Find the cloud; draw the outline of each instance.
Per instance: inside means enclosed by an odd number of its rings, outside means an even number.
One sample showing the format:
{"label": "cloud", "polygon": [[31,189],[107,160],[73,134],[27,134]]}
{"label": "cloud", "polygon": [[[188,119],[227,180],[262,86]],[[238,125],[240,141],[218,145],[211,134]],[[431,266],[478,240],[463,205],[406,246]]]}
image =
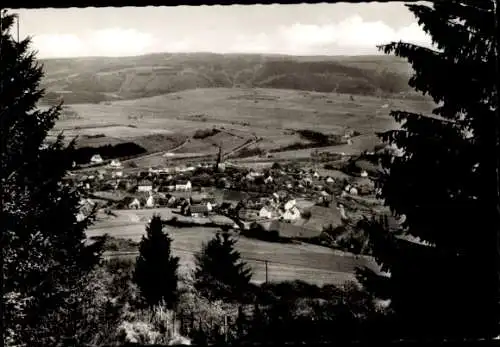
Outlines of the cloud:
{"label": "cloud", "polygon": [[151,34],[140,32],[134,29],[109,28],[92,32],[86,41],[90,44],[94,51],[101,52],[102,55],[111,56],[123,56],[147,53],[149,49],[156,44],[156,40]]}
{"label": "cloud", "polygon": [[39,57],[115,56],[124,56],[145,54],[155,52],[185,52],[250,53],[315,54],[337,55],[342,54],[379,54],[376,45],[400,40],[426,46],[431,46],[431,40],[416,23],[397,29],[395,29],[381,21],[364,21],[361,16],[355,15],[336,23],[313,24],[297,23],[286,26],[277,26],[273,29],[262,32],[241,34],[236,28],[221,27],[208,32],[201,27],[189,35],[164,34],[156,36],[148,32],[142,32],[135,29],[118,27],[92,31],[79,35],[73,34],[47,34],[34,36],[33,45],[39,52]]}
{"label": "cloud", "polygon": [[431,46],[431,41],[427,34],[415,23],[397,30],[380,21],[372,22],[364,22],[360,16],[353,16],[338,23],[319,25],[297,23],[287,27],[280,27],[280,34],[285,41],[288,49],[297,53],[314,53],[322,47],[331,47],[359,49],[363,49],[377,53],[376,46],[381,44],[400,40],[426,46]]}
{"label": "cloud", "polygon": [[148,53],[157,43],[155,38],[150,34],[140,32],[134,29],[109,28],[101,30],[91,31],[80,36],[72,34],[46,34],[33,36],[33,47],[37,49],[40,57],[48,58],[53,57],[105,56],[117,56],[138,55]]}

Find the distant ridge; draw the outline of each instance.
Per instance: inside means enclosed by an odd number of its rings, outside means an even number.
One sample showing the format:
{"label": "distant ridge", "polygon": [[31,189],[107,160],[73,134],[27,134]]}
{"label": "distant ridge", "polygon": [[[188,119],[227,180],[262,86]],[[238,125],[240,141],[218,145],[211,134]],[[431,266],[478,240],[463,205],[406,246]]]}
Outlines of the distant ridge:
{"label": "distant ridge", "polygon": [[140,56],[118,57],[94,57],[41,59],[46,73],[43,85],[47,90],[46,104],[62,96],[66,104],[83,103],[97,103],[106,101],[132,99],[159,95],[197,88],[231,88],[235,87],[252,88],[272,88],[382,96],[407,95],[415,97],[407,83],[411,70],[408,62],[395,57],[383,55],[357,56],[305,56],[256,54],[180,53],[155,53]]}

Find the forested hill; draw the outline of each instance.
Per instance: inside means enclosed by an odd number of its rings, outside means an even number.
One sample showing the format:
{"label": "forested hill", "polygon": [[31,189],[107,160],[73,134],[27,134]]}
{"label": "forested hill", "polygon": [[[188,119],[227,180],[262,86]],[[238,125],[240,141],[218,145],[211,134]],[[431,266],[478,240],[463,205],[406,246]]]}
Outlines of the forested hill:
{"label": "forested hill", "polygon": [[165,53],[132,57],[110,58],[79,58],[42,60],[46,74],[43,84],[47,92],[45,102],[52,102],[63,96],[66,104],[83,103],[97,103],[109,100],[131,99],[158,95],[196,88],[239,87],[249,87],[291,89],[310,91],[393,96],[398,95],[415,96],[408,86],[410,67],[404,60],[389,56],[344,56],[328,57],[324,56],[304,57],[270,55],[214,54],[204,53],[172,54]]}

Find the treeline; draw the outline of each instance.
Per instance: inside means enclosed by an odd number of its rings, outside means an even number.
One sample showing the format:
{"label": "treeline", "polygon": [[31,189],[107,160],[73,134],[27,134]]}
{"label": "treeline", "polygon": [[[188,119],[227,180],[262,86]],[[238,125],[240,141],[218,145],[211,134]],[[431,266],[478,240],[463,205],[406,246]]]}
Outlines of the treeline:
{"label": "treeline", "polygon": [[125,157],[147,153],[146,149],[132,142],[127,142],[125,143],[121,143],[114,145],[107,145],[96,147],[83,147],[75,149],[73,159],[77,164],[85,164],[89,163],[93,155],[99,154],[103,160]]}

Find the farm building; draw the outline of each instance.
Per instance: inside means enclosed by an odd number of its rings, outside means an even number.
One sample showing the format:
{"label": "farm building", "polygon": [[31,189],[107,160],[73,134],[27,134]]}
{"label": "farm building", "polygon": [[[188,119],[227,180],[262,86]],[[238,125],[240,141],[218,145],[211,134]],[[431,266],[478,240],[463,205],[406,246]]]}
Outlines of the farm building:
{"label": "farm building", "polygon": [[147,180],[142,180],[144,181],[140,181],[137,188],[138,192],[149,192],[153,190],[153,186],[152,182]]}
{"label": "farm building", "polygon": [[180,181],[176,182],[175,186],[175,190],[180,191],[187,191],[192,189],[192,186],[190,181],[188,180],[184,181]]}
{"label": "farm building", "polygon": [[296,206],[294,206],[289,209],[286,209],[284,213],[281,216],[282,219],[286,221],[293,221],[298,220],[301,216],[301,214],[299,210]]}
{"label": "farm building", "polygon": [[259,213],[259,217],[261,218],[265,218],[269,219],[273,218],[273,212],[271,208],[267,206],[263,206],[260,210]]}
{"label": "farm building", "polygon": [[92,156],[90,160],[90,163],[95,164],[99,164],[103,162],[103,161],[102,157],[98,154],[96,154]]}
{"label": "farm building", "polygon": [[141,206],[141,204],[139,200],[140,199],[134,198],[132,202],[130,204],[129,202],[128,208],[133,209],[139,209]]}
{"label": "farm building", "polygon": [[109,165],[110,167],[115,168],[121,168],[122,166],[121,162],[117,159],[113,159]]}
{"label": "farm building", "polygon": [[210,211],[209,207],[205,204],[199,204],[195,205],[191,205],[186,208],[186,215],[189,215],[193,217],[199,217],[208,216],[208,215]]}
{"label": "farm building", "polygon": [[328,176],[325,181],[330,184],[334,183],[336,181],[330,176]]}

